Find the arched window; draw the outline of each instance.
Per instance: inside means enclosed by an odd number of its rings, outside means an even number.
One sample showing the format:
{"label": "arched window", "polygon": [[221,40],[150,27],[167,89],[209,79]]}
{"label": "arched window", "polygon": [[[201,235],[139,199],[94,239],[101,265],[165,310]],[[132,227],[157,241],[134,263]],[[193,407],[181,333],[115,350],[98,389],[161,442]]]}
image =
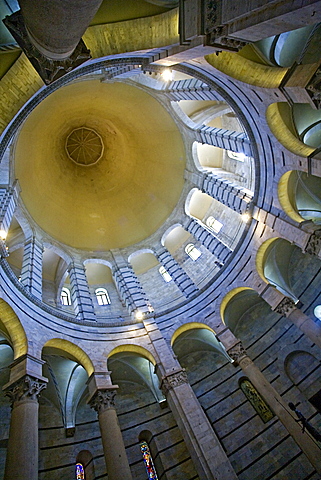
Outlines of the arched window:
{"label": "arched window", "polygon": [[317,305],[314,309],[314,313],[315,317],[319,320],[321,320],[321,305]]}
{"label": "arched window", "polygon": [[172,278],[165,268],[162,265],[159,269],[159,272],[163,278],[166,283],[169,283],[172,279]]}
{"label": "arched window", "polygon": [[212,216],[209,216],[206,220],[206,225],[215,233],[219,233],[219,232],[223,226],[223,224],[217,220]]}
{"label": "arched window", "polygon": [[98,305],[108,305],[112,302],[110,302],[110,298],[106,289],[102,288],[99,288],[95,290],[95,294],[97,299]]}
{"label": "arched window", "polygon": [[158,480],[158,479],[154,465],[150,452],[147,442],[143,441],[140,444],[140,448],[142,453],[146,469],[148,476],[148,480]]}
{"label": "arched window", "polygon": [[71,301],[70,292],[68,288],[63,287],[61,292],[60,301],[61,299],[61,304],[65,306],[69,306],[71,305]]}
{"label": "arched window", "polygon": [[201,256],[201,252],[196,248],[194,244],[189,244],[185,246],[185,251],[190,258],[194,261],[195,261]]}
{"label": "arched window", "polygon": [[76,480],[85,480],[85,474],[83,465],[81,463],[77,463],[76,466]]}
{"label": "arched window", "polygon": [[235,160],[242,162],[244,162],[246,155],[244,153],[240,153],[231,151],[227,151],[228,157]]}
{"label": "arched window", "polygon": [[266,403],[259,393],[252,384],[247,378],[242,378],[239,383],[241,389],[253,407],[260,417],[263,422],[266,423],[273,418],[274,415],[270,408]]}

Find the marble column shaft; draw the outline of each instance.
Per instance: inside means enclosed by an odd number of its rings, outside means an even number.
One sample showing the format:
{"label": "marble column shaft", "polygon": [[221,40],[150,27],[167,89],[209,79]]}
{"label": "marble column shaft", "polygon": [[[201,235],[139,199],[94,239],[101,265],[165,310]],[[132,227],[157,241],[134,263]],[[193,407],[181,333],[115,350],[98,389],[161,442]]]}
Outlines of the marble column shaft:
{"label": "marble column shaft", "polygon": [[38,397],[41,391],[46,385],[44,382],[32,377],[26,375],[6,389],[5,393],[10,399],[12,403],[12,411],[5,469],[4,480],[38,480]]}
{"label": "marble column shaft", "polygon": [[284,315],[295,325],[314,343],[321,349],[321,327],[320,323],[316,323],[302,311],[296,307],[294,302],[290,298],[285,297],[277,306],[274,310],[278,313]]}
{"label": "marble column shaft", "polygon": [[237,477],[227,457],[221,444],[214,431],[189,383],[185,372],[177,361],[162,335],[154,319],[146,319],[143,322],[150,339],[155,349],[155,358],[157,358],[157,365],[156,372],[160,381],[160,386],[180,430],[200,480],[236,480]]}
{"label": "marble column shaft", "polygon": [[92,0],[89,2],[85,0],[73,0],[71,3],[64,0],[56,0],[52,2],[45,0],[19,0],[19,2],[27,31],[31,41],[40,52],[48,58],[55,59],[65,58],[71,55],[81,38],[100,5],[102,0]]}
{"label": "marble column shaft", "polygon": [[119,424],[115,407],[115,402],[114,400],[116,393],[115,389],[110,388],[108,389],[99,389],[92,397],[89,403],[91,407],[97,411],[102,441],[108,476],[108,480],[132,480],[132,477]]}
{"label": "marble column shaft", "polygon": [[288,406],[262,373],[247,355],[241,343],[240,341],[226,351],[234,361],[236,366],[239,365],[243,372],[263,398],[281,422],[316,470],[321,474],[321,454],[320,449],[306,431],[302,432],[302,426],[297,422]]}

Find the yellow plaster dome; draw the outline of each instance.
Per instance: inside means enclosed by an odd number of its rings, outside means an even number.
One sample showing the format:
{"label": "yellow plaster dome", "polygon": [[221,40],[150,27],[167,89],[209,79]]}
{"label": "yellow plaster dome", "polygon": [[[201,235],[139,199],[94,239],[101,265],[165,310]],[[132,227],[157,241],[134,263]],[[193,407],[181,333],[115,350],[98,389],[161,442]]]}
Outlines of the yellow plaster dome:
{"label": "yellow plaster dome", "polygon": [[21,186],[21,197],[29,213],[40,227],[57,240],[72,247],[88,250],[105,250],[129,246],[149,236],[159,228],[173,210],[180,196],[184,182],[185,150],[179,130],[168,112],[155,98],[139,88],[123,83],[103,83],[98,80],[87,80],[65,86],[48,97],[33,111],[25,122],[18,136],[15,153],[15,174]]}

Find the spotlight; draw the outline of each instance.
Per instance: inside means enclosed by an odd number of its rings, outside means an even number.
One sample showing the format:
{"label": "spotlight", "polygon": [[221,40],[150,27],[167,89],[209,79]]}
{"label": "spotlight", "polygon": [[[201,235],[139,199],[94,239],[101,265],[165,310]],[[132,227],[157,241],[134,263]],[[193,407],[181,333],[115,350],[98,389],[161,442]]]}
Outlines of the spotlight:
{"label": "spotlight", "polygon": [[144,313],[141,311],[137,310],[135,314],[135,318],[138,320],[142,320],[144,316]]}
{"label": "spotlight", "polygon": [[173,77],[172,72],[172,71],[168,69],[164,69],[166,70],[163,70],[162,75],[164,81],[166,82],[171,81]]}
{"label": "spotlight", "polygon": [[243,213],[241,216],[242,220],[246,223],[250,221],[251,217],[249,213]]}
{"label": "spotlight", "polygon": [[7,232],[4,230],[0,230],[0,239],[3,241],[5,241],[7,236]]}

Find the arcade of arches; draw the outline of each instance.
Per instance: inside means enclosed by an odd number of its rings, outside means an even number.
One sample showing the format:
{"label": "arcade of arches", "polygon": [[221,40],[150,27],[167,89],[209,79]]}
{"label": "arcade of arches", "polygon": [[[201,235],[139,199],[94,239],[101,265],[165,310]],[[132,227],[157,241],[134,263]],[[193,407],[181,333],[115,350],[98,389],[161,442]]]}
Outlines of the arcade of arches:
{"label": "arcade of arches", "polygon": [[97,479],[222,480],[319,480],[321,473],[321,90],[320,77],[321,1],[284,1],[250,2],[229,2],[117,0],[62,2],[39,1],[35,11],[32,0],[0,0],[0,14],[7,19],[0,29],[0,383],[0,478],[7,480]]}

